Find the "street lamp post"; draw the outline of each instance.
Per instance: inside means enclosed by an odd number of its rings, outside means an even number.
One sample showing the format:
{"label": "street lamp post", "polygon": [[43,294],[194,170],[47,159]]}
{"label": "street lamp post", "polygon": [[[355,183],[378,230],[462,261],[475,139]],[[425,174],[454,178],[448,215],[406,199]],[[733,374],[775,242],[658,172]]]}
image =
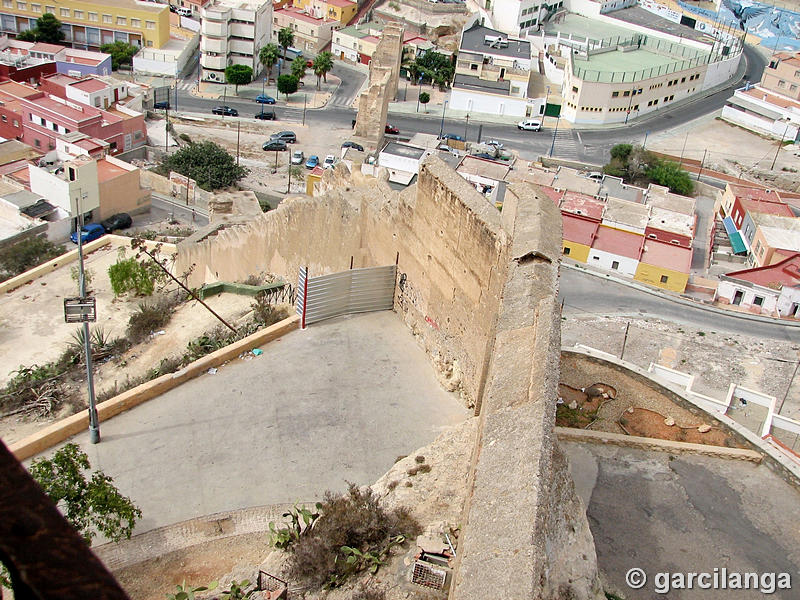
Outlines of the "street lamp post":
{"label": "street lamp post", "polygon": [[[267,79],[263,77],[262,82],[262,96],[266,95],[265,94],[265,86]],[[261,114],[263,118],[264,110],[264,101],[263,103],[264,98],[262,98],[261,107]]]}
{"label": "street lamp post", "polygon": [[[94,389],[90,334],[88,321],[83,319],[83,341],[87,373],[87,381],[89,400],[89,423],[90,443],[95,444],[100,443],[100,436]],[[78,213],[77,233],[79,264],[79,294],[81,299],[86,298],[86,284],[84,266],[84,260],[82,244],[82,232],[84,221],[81,206],[81,199],[87,197],[89,194],[82,194],[79,188],[76,200],[76,209]]]}
{"label": "street lamp post", "polygon": [[444,120],[445,120],[446,109],[448,101],[446,100],[445,100],[443,105],[443,109],[441,121],[440,131],[439,138],[441,139],[443,135]]}
{"label": "street lamp post", "polygon": [[645,134],[644,140],[642,146],[643,151],[646,147],[646,143],[649,132],[650,131],[646,131]]}
{"label": "street lamp post", "polygon": [[549,152],[549,157],[552,157],[556,140],[556,137],[560,120],[560,112],[559,110],[559,115],[557,116],[557,120],[552,139],[551,146]]}
{"label": "street lamp post", "polygon": [[418,95],[416,111],[418,114],[419,108],[419,103],[420,105],[419,97],[420,93],[419,86],[421,86],[421,82],[424,76],[420,75],[418,79],[418,90],[417,95]]}
{"label": "street lamp post", "polygon": [[468,129],[469,119],[469,115],[468,113],[465,117],[465,131],[464,136],[465,142],[467,139]]}

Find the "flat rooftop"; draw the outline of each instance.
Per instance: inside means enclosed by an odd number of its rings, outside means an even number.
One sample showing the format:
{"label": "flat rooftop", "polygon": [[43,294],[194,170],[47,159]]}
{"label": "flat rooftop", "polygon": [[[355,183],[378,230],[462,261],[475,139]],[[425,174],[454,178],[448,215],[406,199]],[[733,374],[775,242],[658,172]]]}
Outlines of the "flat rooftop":
{"label": "flat rooftop", "polygon": [[606,210],[604,214],[604,221],[612,221],[617,223],[629,225],[633,227],[644,229],[648,223],[650,208],[645,205],[633,202],[615,198],[609,198],[607,201]]}
{"label": "flat rooftop", "polygon": [[692,257],[692,249],[672,244],[659,242],[649,238],[644,244],[640,260],[643,263],[684,273],[689,273]]}
{"label": "flat rooftop", "polygon": [[389,142],[380,152],[418,160],[422,158],[426,151],[425,149],[396,142]]}
{"label": "flat rooftop", "polygon": [[626,24],[631,23],[641,25],[654,30],[699,41],[711,41],[710,37],[692,28],[675,23],[637,6],[615,11],[603,16],[615,19],[615,23],[604,22],[581,15],[570,13],[566,14],[563,20],[557,24],[551,23],[546,23],[544,29],[547,34],[558,32],[598,40],[617,36],[624,37],[629,37],[633,31]]}
{"label": "flat rooftop", "polygon": [[560,206],[561,210],[566,212],[585,216],[599,220],[601,219],[606,206],[606,202],[593,196],[572,191],[568,191],[564,193]]}
{"label": "flat rooftop", "polygon": [[574,67],[591,71],[598,71],[602,73],[643,71],[666,67],[680,61],[676,57],[655,53],[643,47],[636,50],[623,51],[617,50],[595,54],[585,58],[574,54],[572,58]]}
{"label": "flat rooftop", "polygon": [[[531,59],[531,44],[527,41],[511,38],[505,33],[482,26],[476,22],[472,27],[463,31],[460,50],[484,54],[529,60]],[[500,37],[504,40],[503,44],[493,44],[489,40]]]}
{"label": "flat rooftop", "polygon": [[495,94],[506,95],[510,95],[510,80],[501,80],[495,81],[487,80],[474,76],[462,74],[456,74],[453,83],[453,88],[458,88],[485,92]]}
{"label": "flat rooftop", "polygon": [[650,207],[650,216],[648,222],[648,227],[650,227],[691,237],[693,233],[693,228],[695,220],[694,215],[689,215],[654,206]]}

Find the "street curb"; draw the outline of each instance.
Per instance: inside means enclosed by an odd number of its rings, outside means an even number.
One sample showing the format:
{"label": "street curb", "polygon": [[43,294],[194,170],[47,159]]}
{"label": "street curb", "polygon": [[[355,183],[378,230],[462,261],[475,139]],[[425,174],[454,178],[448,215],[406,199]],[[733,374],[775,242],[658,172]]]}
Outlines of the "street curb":
{"label": "street curb", "polygon": [[727,459],[741,460],[760,464],[763,458],[762,454],[753,450],[674,441],[612,433],[601,431],[570,428],[556,426],[555,431],[560,442],[596,443],[601,444],[612,444],[617,446],[634,448],[652,451],[672,452],[684,454],[696,454]]}
{"label": "street curb", "polygon": [[781,325],[789,327],[800,328],[800,321],[787,321],[780,319],[730,311],[710,306],[694,301],[679,297],[672,296],[645,286],[622,279],[609,274],[596,272],[592,270],[572,264],[564,262],[562,258],[561,266],[575,271],[584,273],[599,278],[609,280],[614,282],[645,293],[686,306],[689,306],[717,314],[752,321],[777,325]]}
{"label": "street curb", "polygon": [[[97,405],[98,418],[101,423],[113,417],[160,395],[204,373],[209,369],[220,365],[237,357],[242,353],[270,342],[298,328],[299,318],[296,314],[243,339],[202,357],[176,372],[169,373],[135,387]],[[89,423],[88,410],[81,410],[80,412],[60,420],[47,426],[41,430],[11,445],[9,449],[20,462],[47,450],[73,436],[87,430]]]}

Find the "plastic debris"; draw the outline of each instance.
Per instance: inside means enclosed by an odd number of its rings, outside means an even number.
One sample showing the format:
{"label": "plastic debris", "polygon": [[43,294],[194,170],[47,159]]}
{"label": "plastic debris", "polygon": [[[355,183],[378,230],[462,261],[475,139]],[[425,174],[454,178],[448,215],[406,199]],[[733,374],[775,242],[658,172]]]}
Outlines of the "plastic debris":
{"label": "plastic debris", "polygon": [[213,367],[208,369],[207,373],[212,375],[217,373],[218,369]]}
{"label": "plastic debris", "polygon": [[263,351],[261,349],[257,348],[252,350],[253,355],[258,356],[262,355],[263,353]]}

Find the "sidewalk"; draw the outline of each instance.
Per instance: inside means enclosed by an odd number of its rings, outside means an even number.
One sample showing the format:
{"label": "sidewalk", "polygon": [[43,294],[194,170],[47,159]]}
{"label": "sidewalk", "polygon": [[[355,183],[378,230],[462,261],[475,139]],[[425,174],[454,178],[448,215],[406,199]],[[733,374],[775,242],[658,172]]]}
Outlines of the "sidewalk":
{"label": "sidewalk", "polygon": [[341,82],[340,78],[328,73],[327,82],[323,79],[320,80],[320,87],[318,91],[316,77],[313,73],[308,73],[302,82],[302,86],[286,100],[286,96],[278,92],[277,87],[273,80],[265,84],[262,77],[246,85],[240,85],[237,92],[235,86],[204,81],[199,82],[199,90],[197,86],[189,90],[191,94],[201,98],[222,100],[227,98],[242,100],[255,100],[256,96],[263,93],[279,100],[283,106],[303,108],[304,103],[307,109],[324,107]]}

